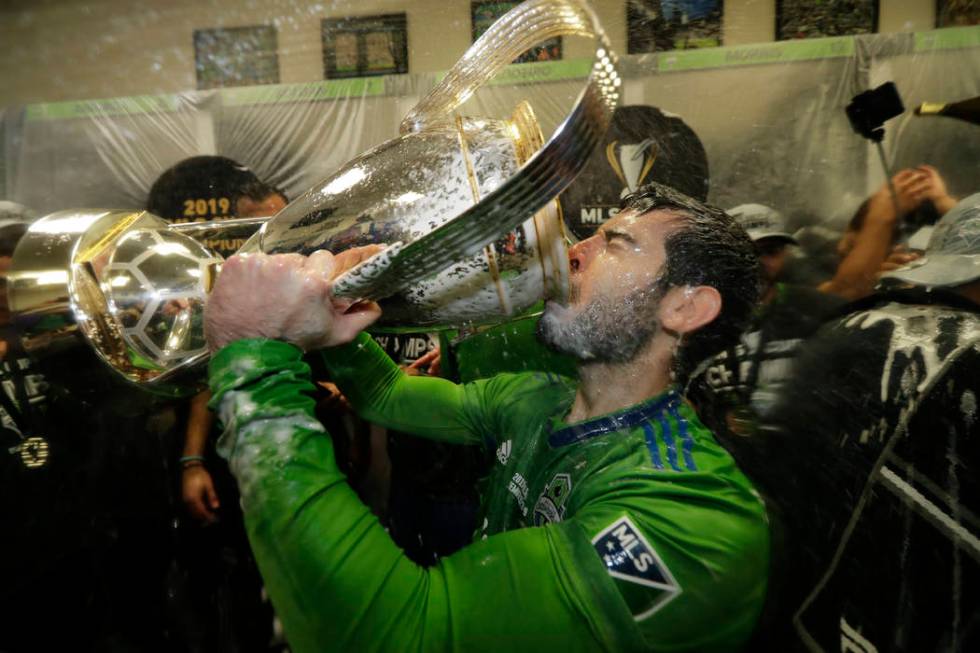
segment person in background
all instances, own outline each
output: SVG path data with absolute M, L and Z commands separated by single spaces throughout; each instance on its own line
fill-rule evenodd
M 30 209 L 18 203 L 7 201 L 0 201 L 0 360 L 4 357 L 14 336 L 10 328 L 10 315 L 6 289 L 7 277 L 15 247 L 29 226 L 38 216 Z
M 152 185 L 146 203 L 146 210 L 166 220 L 177 223 L 219 221 L 235 218 L 272 216 L 287 205 L 288 200 L 283 192 L 262 180 L 250 169 L 226 157 L 209 155 L 187 158 L 163 172 Z M 225 258 L 234 254 L 247 239 L 247 235 L 219 235 L 202 239 L 203 244 Z
M 928 203 L 930 212 L 941 216 L 955 204 L 955 199 L 950 196 L 938 171 L 928 164 L 899 171 L 892 179 L 895 188 L 896 198 L 892 197 L 891 190 L 887 182 L 861 205 L 850 221 L 838 245 L 838 251 L 841 261 L 833 277 L 817 286 L 820 291 L 837 295 L 848 300 L 855 300 L 869 295 L 877 282 L 882 266 L 889 262 L 900 265 L 912 260 L 917 255 L 900 247 L 895 249 L 896 237 L 908 216 Z
M 288 203 L 284 194 L 258 178 L 252 170 L 226 157 L 205 155 L 182 160 L 165 171 L 152 185 L 146 207 L 148 211 L 174 223 L 223 220 L 228 218 L 272 216 Z M 207 406 L 210 395 L 205 391 L 191 400 L 181 463 L 182 469 L 182 497 L 189 514 L 201 524 L 210 524 L 216 520 L 221 501 L 208 463 L 217 463 L 217 459 L 207 460 L 206 452 L 208 439 L 214 419 Z M 231 239 L 217 237 L 204 240 L 204 244 L 223 257 L 233 255 L 245 238 Z M 227 482 L 228 491 L 234 492 L 232 484 Z
M 146 203 L 146 210 L 175 223 L 217 220 L 237 217 L 272 216 L 288 203 L 283 192 L 261 180 L 251 169 L 223 156 L 203 155 L 182 160 L 162 173 L 151 186 Z
M 362 330 L 381 314 L 376 304 L 335 301 L 329 294 L 330 281 L 373 251 L 233 257 L 225 266 L 206 309 L 205 330 L 214 355 L 209 368 L 214 400 L 226 429 L 219 446 L 238 479 L 252 545 L 294 651 L 314 651 L 396 647 L 400 650 L 633 650 L 736 651 L 753 628 L 765 593 L 769 535 L 764 509 L 753 488 L 683 399 L 678 386 L 695 363 L 737 337 L 758 296 L 758 265 L 746 234 L 729 216 L 657 183 L 627 197 L 624 209 L 570 251 L 572 297 L 567 305 L 550 302 L 539 326 L 545 342 L 579 359 L 579 382 L 544 373 L 505 374 L 461 386 L 438 378 L 405 375 Z M 355 409 L 374 422 L 433 438 L 477 444 L 497 458 L 482 492 L 482 525 L 469 545 L 425 569 L 409 561 L 345 483 L 322 425 L 312 418 L 311 380 L 301 352 L 322 348 L 327 367 Z
M 262 217 L 272 217 L 288 205 L 288 199 L 283 191 L 271 185 L 261 181 L 256 181 L 247 184 L 240 188 L 237 195 L 233 197 L 235 209 L 234 215 L 239 218 Z
M 728 211 L 750 236 L 762 266 L 762 286 L 760 302 L 749 325 L 736 344 L 703 362 L 689 384 L 689 397 L 697 407 L 699 415 L 724 441 L 734 436 L 748 437 L 756 427 L 759 417 L 771 410 L 781 384 L 787 380 L 793 359 L 800 344 L 844 304 L 842 299 L 804 286 L 781 283 L 781 277 L 791 248 L 798 243 L 787 231 L 782 213 L 761 204 L 742 204 Z
M 172 552 L 169 493 L 172 478 L 167 472 L 163 444 L 172 434 L 174 418 L 145 392 L 138 391 L 109 372 L 88 347 L 82 346 L 36 358 L 27 353 L 10 321 L 6 277 L 16 245 L 26 232 L 32 212 L 0 202 L 0 265 L 4 273 L 0 289 L 0 330 L 3 336 L 0 397 L 0 523 L 4 544 L 0 609 L 5 621 L 0 633 L 0 651 L 111 650 L 168 651 L 166 620 L 166 576 Z
M 435 564 L 441 557 L 452 554 L 467 544 L 476 528 L 479 503 L 477 482 L 489 469 L 489 458 L 481 448 L 437 441 L 390 429 L 387 440 L 387 456 L 391 464 L 390 487 L 385 525 L 394 541 L 412 561 L 424 566 Z M 436 346 L 419 358 L 401 367 L 407 375 L 439 377 L 442 373 L 442 354 L 440 348 Z
M 207 405 L 211 393 L 205 391 L 192 398 L 187 406 L 186 427 L 179 459 L 180 495 L 184 508 L 194 523 L 180 530 L 178 558 L 187 575 L 182 599 L 191 606 L 179 611 L 180 628 L 189 648 L 212 651 L 268 651 L 272 636 L 273 613 L 262 597 L 262 585 L 245 534 L 235 485 L 223 461 L 213 453 L 214 417 Z M 220 221 L 234 218 L 272 216 L 287 204 L 285 194 L 260 179 L 251 169 L 222 156 L 197 156 L 179 162 L 161 174 L 150 189 L 146 209 L 173 223 Z M 224 258 L 233 255 L 245 241 L 248 234 L 218 234 L 199 237 L 204 245 Z
M 980 193 L 965 198 L 938 221 L 922 257 L 883 276 L 884 289 L 853 306 L 851 313 L 821 328 L 800 352 L 791 381 L 784 386 L 777 405 L 751 442 L 737 450 L 735 457 L 764 493 L 781 545 L 774 545 L 774 579 L 771 602 L 782 613 L 767 650 L 928 651 L 972 651 L 980 647 L 978 584 L 980 580 L 980 424 L 977 407 L 977 371 L 980 367 Z
M 283 193 L 258 178 L 252 170 L 226 157 L 203 155 L 182 160 L 162 173 L 151 187 L 146 206 L 147 210 L 169 221 L 176 223 L 224 220 L 231 218 L 273 215 L 287 204 Z M 218 461 L 206 455 L 208 439 L 214 419 L 207 406 L 210 395 L 205 391 L 191 400 L 183 449 L 180 463 L 182 467 L 182 497 L 189 514 L 201 524 L 210 524 L 216 520 L 221 501 L 211 472 Z M 245 240 L 216 237 L 204 240 L 204 244 L 222 256 L 231 256 Z M 227 487 L 235 501 L 233 484 L 227 482 Z
M 4 554 L 0 560 L 0 611 L 4 616 L 4 626 L 0 631 L 0 650 L 48 650 L 62 640 L 45 630 L 47 619 L 56 618 L 62 626 L 73 630 L 83 645 L 91 645 L 97 637 L 98 612 L 90 603 L 90 597 L 99 595 L 89 530 L 85 523 L 91 497 L 87 466 L 88 446 L 83 435 L 54 427 L 49 418 L 49 385 L 33 360 L 24 352 L 11 322 L 7 291 L 7 277 L 15 247 L 35 216 L 28 208 L 4 200 L 0 204 L 0 529 L 3 533 Z
M 2 389 L 0 408 L 0 423 L 5 431 L 15 433 L 19 443 L 5 442 L 4 450 L 15 455 L 42 456 L 41 448 L 47 448 L 38 441 L 24 449 L 33 431 L 25 422 L 32 413 L 32 407 L 44 402 L 44 392 L 46 385 L 42 378 L 30 371 L 35 365 L 21 348 L 19 337 L 12 323 L 8 295 L 8 275 L 16 246 L 36 216 L 27 207 L 4 200 L 0 204 L 0 361 L 2 365 Z

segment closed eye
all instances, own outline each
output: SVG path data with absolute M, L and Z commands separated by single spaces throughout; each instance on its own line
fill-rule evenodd
M 612 229 L 607 229 L 602 232 L 605 240 L 607 244 L 611 244 L 616 241 L 631 244 L 636 244 L 635 239 L 628 233 Z

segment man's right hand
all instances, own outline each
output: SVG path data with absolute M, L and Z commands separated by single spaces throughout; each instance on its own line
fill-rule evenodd
M 954 207 L 958 200 L 949 195 L 946 185 L 938 170 L 933 166 L 922 164 L 917 169 L 925 175 L 926 183 L 925 197 L 931 201 L 940 215 L 943 215 Z
M 425 374 L 431 376 L 439 376 L 441 371 L 441 351 L 439 347 L 436 347 L 419 358 L 407 366 L 404 370 L 408 375 L 414 375 Z
M 929 190 L 930 181 L 928 176 L 924 171 L 910 168 L 901 170 L 891 178 L 896 195 L 894 199 L 891 194 L 891 188 L 887 182 L 881 187 L 872 200 L 873 206 L 875 201 L 881 204 L 882 209 L 878 211 L 870 210 L 869 217 L 874 217 L 878 215 L 888 215 L 892 220 L 899 219 L 916 209 L 926 197 Z M 897 199 L 898 207 L 894 206 Z
M 210 524 L 217 520 L 216 510 L 221 506 L 210 474 L 202 464 L 182 469 L 182 497 L 184 505 L 193 518 L 204 524 Z
M 922 258 L 920 253 L 909 251 L 905 245 L 896 245 L 892 250 L 887 259 L 881 264 L 878 274 L 879 277 L 884 274 L 898 269 L 917 259 Z
M 211 352 L 215 351 L 235 340 L 262 337 L 287 341 L 306 351 L 343 344 L 350 341 L 380 316 L 381 310 L 375 302 L 355 302 L 331 296 L 331 284 L 339 275 L 381 250 L 381 246 L 368 246 L 348 250 L 336 256 L 326 251 L 319 251 L 308 257 L 293 254 L 232 256 L 224 265 L 205 308 L 205 333 Z

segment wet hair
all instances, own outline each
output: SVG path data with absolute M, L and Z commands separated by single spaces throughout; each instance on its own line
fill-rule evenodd
M 257 179 L 255 179 L 240 187 L 232 197 L 232 201 L 236 203 L 242 198 L 247 198 L 256 202 L 261 202 L 271 196 L 276 195 L 280 196 L 288 204 L 288 196 L 281 189 Z
M 693 286 L 710 286 L 721 294 L 722 303 L 719 315 L 712 321 L 694 332 L 684 335 L 674 361 L 675 378 L 682 384 L 701 361 L 735 343 L 746 325 L 758 301 L 762 282 L 762 269 L 751 240 L 743 228 L 730 216 L 720 209 L 704 204 L 660 183 L 649 183 L 623 199 L 622 210 L 634 210 L 641 214 L 656 210 L 667 210 L 677 214 L 681 225 L 665 239 L 666 260 L 660 278 L 663 293 L 674 287 Z

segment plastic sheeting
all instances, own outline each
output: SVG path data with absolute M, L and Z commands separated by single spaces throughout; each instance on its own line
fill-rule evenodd
M 650 104 L 679 115 L 698 133 L 709 155 L 710 201 L 726 208 L 746 201 L 770 204 L 786 213 L 794 227 L 817 223 L 839 225 L 884 178 L 872 145 L 851 131 L 843 110 L 853 94 L 894 79 L 909 111 L 886 124 L 886 152 L 896 168 L 930 162 L 941 170 L 953 195 L 964 195 L 980 187 L 980 133 L 972 125 L 945 118 L 915 118 L 909 110 L 922 101 L 952 101 L 980 94 L 980 28 L 968 27 L 927 32 L 793 41 L 623 57 L 625 104 Z M 0 194 L 43 213 L 70 207 L 142 208 L 153 179 L 178 160 L 198 154 L 220 154 L 240 161 L 293 198 L 354 156 L 396 135 L 400 119 L 439 78 L 432 73 L 149 96 L 9 107 L 1 113 L 3 142 Z M 531 101 L 547 136 L 563 118 L 582 85 L 589 62 L 567 61 L 513 65 L 464 105 L 462 114 L 502 118 L 522 99 Z

